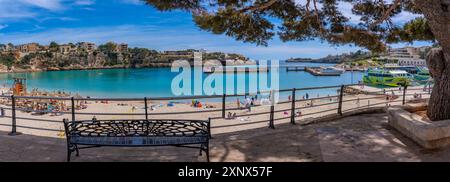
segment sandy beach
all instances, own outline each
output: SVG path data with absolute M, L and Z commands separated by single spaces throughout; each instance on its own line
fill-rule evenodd
M 227 133 L 264 127 L 268 126 L 270 115 L 270 106 L 262 105 L 252 107 L 250 112 L 245 108 L 237 109 L 237 102 L 226 102 L 226 116 L 229 113 L 236 113 L 236 118 L 232 119 L 226 119 L 222 118 L 221 103 L 213 102 L 207 102 L 200 100 L 204 107 L 192 107 L 190 101 L 148 101 L 148 115 L 149 119 L 185 119 L 206 120 L 211 117 L 212 124 L 211 125 L 213 134 Z M 145 119 L 145 109 L 144 101 L 108 101 L 107 103 L 98 101 L 87 101 L 83 104 L 88 108 L 76 110 L 76 120 L 89 120 L 95 117 L 101 120 L 138 119 Z M 16 112 L 17 118 L 17 130 L 21 133 L 40 136 L 55 137 L 64 137 L 64 131 L 62 121 L 64 118 L 71 119 L 70 109 L 63 114 L 57 115 L 52 114 L 36 115 L 29 112 L 19 111 L 20 107 Z M 373 94 L 354 94 L 346 93 L 343 98 L 343 112 L 357 110 L 358 108 L 381 107 L 389 105 L 402 105 L 402 97 L 403 91 L 392 89 L 396 91 L 387 91 L 387 95 L 394 93 L 397 97 L 388 104 L 382 89 L 355 86 L 355 89 L 363 90 Z M 296 108 L 300 108 L 301 116 L 295 118 L 298 123 L 315 118 L 336 114 L 338 106 L 337 97 L 323 99 L 300 101 L 296 101 Z M 279 111 L 274 114 L 275 125 L 290 122 L 291 102 L 285 101 L 275 105 L 275 111 Z M 0 107 L 5 108 L 5 116 L 0 118 L 0 130 L 5 131 L 11 131 L 11 113 L 10 106 L 0 105 Z M 413 94 L 423 94 L 422 99 L 429 98 L 428 91 L 422 91 L 423 87 L 409 87 L 407 94 L 407 100 L 413 100 Z M 70 101 L 64 101 L 68 106 Z M 312 101 L 314 107 L 310 107 Z M 2 88 L 5 91 L 9 89 Z M 20 102 L 19 98 L 16 102 Z M 255 104 L 259 104 L 258 100 Z

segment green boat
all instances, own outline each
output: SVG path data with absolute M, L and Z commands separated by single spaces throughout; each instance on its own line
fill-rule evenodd
M 372 69 L 367 72 L 367 73 L 363 78 L 363 82 L 366 84 L 373 85 L 377 85 L 393 87 L 397 87 L 405 85 L 409 85 L 411 83 L 411 79 L 409 76 L 408 72 L 407 72 L 403 70 L 390 70 L 376 69 Z
M 419 68 L 419 69 L 418 73 L 414 75 L 414 79 L 418 81 L 427 81 L 431 78 L 429 70 L 426 68 Z

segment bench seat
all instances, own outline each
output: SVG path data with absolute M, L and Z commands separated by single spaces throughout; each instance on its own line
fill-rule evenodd
M 86 145 L 91 145 L 114 146 L 154 146 L 177 145 L 182 145 L 203 143 L 208 142 L 208 136 L 206 135 L 204 136 L 196 136 L 192 137 L 180 136 L 153 136 L 143 137 L 139 136 L 133 137 L 97 137 L 99 136 L 93 137 L 82 137 L 76 136 L 70 137 L 71 144 Z

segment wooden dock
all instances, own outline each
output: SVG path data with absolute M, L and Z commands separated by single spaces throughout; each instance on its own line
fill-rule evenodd
M 301 66 L 297 66 L 293 67 L 286 67 L 286 72 L 293 71 L 305 71 L 305 68 L 307 67 Z
M 224 67 L 224 69 L 220 71 L 219 70 L 217 71 L 218 73 L 221 72 L 225 74 L 240 73 L 252 73 L 265 72 L 269 72 L 269 68 L 265 67 L 255 68 L 241 67 L 243 68 L 231 67 Z M 215 69 L 210 68 L 207 68 L 203 69 L 204 74 L 205 73 L 210 74 L 215 72 Z

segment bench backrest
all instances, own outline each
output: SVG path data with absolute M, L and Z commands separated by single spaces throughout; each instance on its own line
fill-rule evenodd
M 176 136 L 180 137 L 183 136 L 187 137 L 202 136 L 210 136 L 210 121 L 196 120 L 124 120 L 97 120 L 75 121 L 69 121 L 64 118 L 64 124 L 67 137 L 109 137 L 147 137 Z

